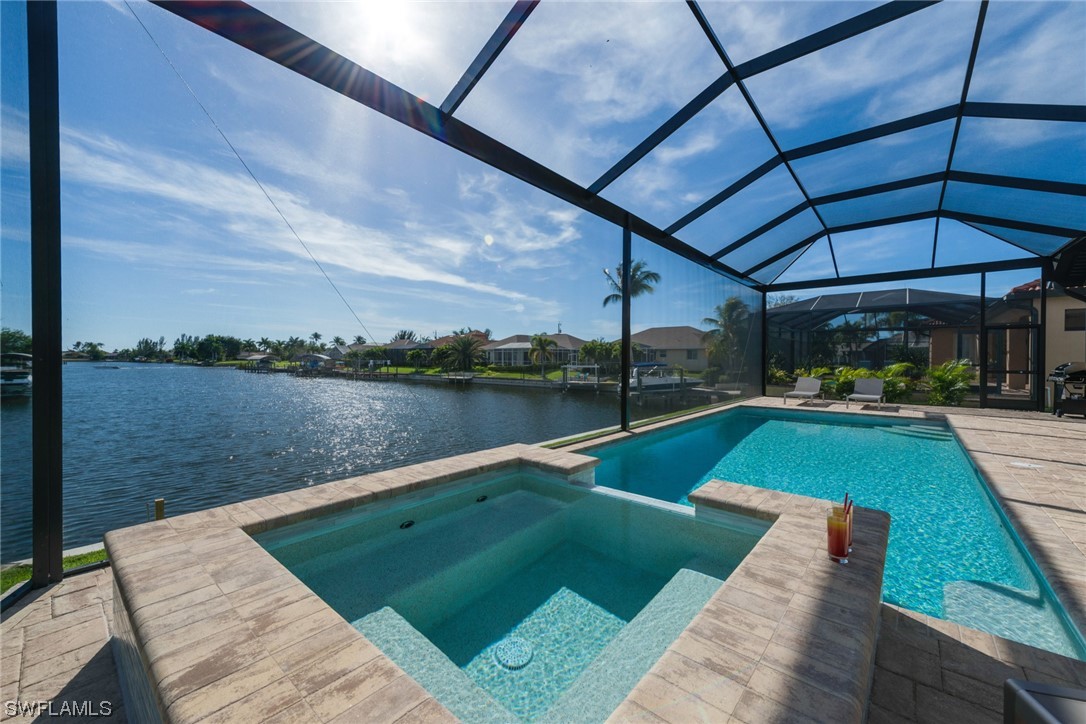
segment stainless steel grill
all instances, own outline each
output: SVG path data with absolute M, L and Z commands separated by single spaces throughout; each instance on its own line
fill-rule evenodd
M 1053 404 L 1053 412 L 1057 417 L 1067 414 L 1077 414 L 1086 416 L 1086 362 L 1067 362 L 1054 368 L 1048 377 L 1053 386 L 1052 400 Z

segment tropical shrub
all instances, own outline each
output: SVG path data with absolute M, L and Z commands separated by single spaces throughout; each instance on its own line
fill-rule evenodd
M 887 403 L 907 402 L 910 398 L 917 383 L 912 379 L 913 365 L 907 362 L 900 362 L 885 367 L 877 372 L 876 376 L 884 380 L 884 386 L 883 390 Z
M 796 368 L 793 376 L 796 377 L 804 376 L 805 377 L 824 378 L 835 374 L 833 370 L 829 367 L 821 366 L 814 366 L 809 368 Z
M 771 365 L 767 371 L 767 383 L 771 385 L 787 385 L 793 381 L 793 376 L 789 374 L 779 367 Z
M 592 363 L 600 365 L 602 373 L 608 374 L 617 372 L 621 358 L 621 341 L 606 342 L 603 338 L 589 340 L 580 348 L 580 357 L 583 363 Z
M 833 381 L 833 391 L 839 399 L 844 399 L 850 394 L 854 392 L 855 384 L 856 380 L 862 378 L 871 378 L 876 376 L 872 371 L 864 368 L 856 368 L 843 366 L 836 369 Z
M 960 406 L 969 391 L 973 376 L 972 370 L 968 360 L 949 360 L 941 365 L 928 369 L 927 379 L 929 387 L 928 403 L 934 405 Z

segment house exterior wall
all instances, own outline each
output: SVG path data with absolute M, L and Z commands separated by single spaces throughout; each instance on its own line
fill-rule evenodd
M 1047 328 L 1045 356 L 1046 373 L 1057 365 L 1070 361 L 1086 362 L 1086 331 L 1065 329 L 1066 311 L 1086 309 L 1086 303 L 1065 295 L 1048 297 L 1048 305 Z
M 651 351 L 655 357 L 650 361 L 655 361 L 665 363 L 670 366 L 682 367 L 687 370 L 694 372 L 704 371 L 707 367 L 706 351 L 702 349 L 655 349 Z
M 957 358 L 957 346 L 958 328 L 938 327 L 931 330 L 929 354 L 929 366 L 937 366 Z

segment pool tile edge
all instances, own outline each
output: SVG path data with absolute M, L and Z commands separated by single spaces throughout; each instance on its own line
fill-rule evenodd
M 689 496 L 698 509 L 711 508 L 773 520 L 773 525 L 696 618 L 608 720 L 623 721 L 649 713 L 666 720 L 715 719 L 807 721 L 812 710 L 824 721 L 861 722 L 865 716 L 874 669 L 881 600 L 881 585 L 890 520 L 882 511 L 856 508 L 856 548 L 847 566 L 831 562 L 825 554 L 825 520 L 829 502 L 783 493 L 768 495 L 760 488 L 714 480 Z
M 191 722 L 229 719 L 232 711 L 263 719 L 283 713 L 311 713 L 314 721 L 362 713 L 391 721 L 416 711 L 435 721 L 457 721 L 447 710 L 255 542 L 249 535 L 490 472 L 527 467 L 562 476 L 578 484 L 590 483 L 596 459 L 568 452 L 516 444 L 254 499 L 108 532 L 104 541 L 115 572 L 115 616 L 121 620 L 117 642 L 125 686 L 146 721 Z M 315 666 L 329 666 L 317 656 L 297 658 L 309 637 L 334 643 L 333 649 L 373 653 L 365 662 L 348 657 L 325 675 L 326 685 L 312 691 L 308 672 Z M 291 596 L 278 611 L 252 606 L 248 592 Z

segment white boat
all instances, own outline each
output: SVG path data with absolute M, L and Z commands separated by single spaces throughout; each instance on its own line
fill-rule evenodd
M 0 396 L 5 397 L 27 396 L 31 394 L 32 386 L 32 356 L 24 353 L 2 353 L 0 357 Z
M 635 392 L 658 392 L 672 390 L 680 390 L 693 384 L 692 380 L 687 379 L 682 374 L 676 375 L 673 369 L 665 366 L 642 363 L 635 363 L 630 381 L 630 391 Z

